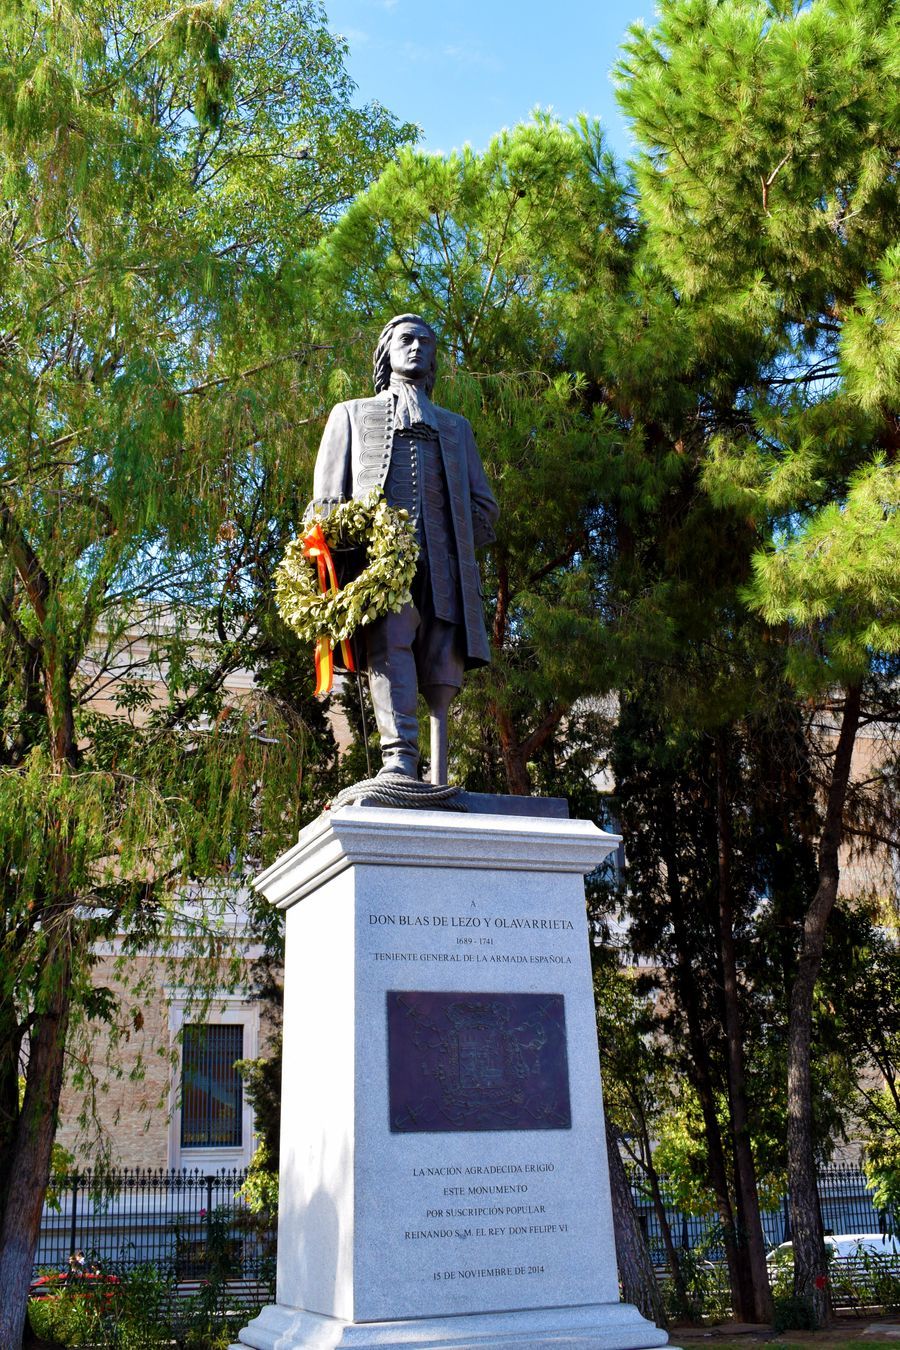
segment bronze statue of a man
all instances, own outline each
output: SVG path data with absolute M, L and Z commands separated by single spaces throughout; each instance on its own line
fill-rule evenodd
M 324 512 L 339 501 L 362 497 L 381 487 L 389 504 L 407 509 L 419 539 L 419 564 L 412 587 L 412 603 L 362 629 L 371 694 L 382 747 L 382 773 L 399 773 L 415 780 L 418 769 L 417 689 L 422 691 L 431 715 L 432 783 L 446 783 L 446 714 L 468 668 L 490 662 L 475 549 L 493 541 L 498 508 L 483 470 L 469 421 L 430 402 L 436 371 L 436 334 L 418 315 L 406 314 L 392 318 L 383 328 L 374 356 L 375 397 L 345 401 L 332 408 L 322 439 L 314 473 L 314 502 Z

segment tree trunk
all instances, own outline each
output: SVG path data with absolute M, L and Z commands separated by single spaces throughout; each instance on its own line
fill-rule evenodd
M 660 1289 L 655 1274 L 648 1247 L 639 1225 L 624 1165 L 618 1148 L 618 1134 L 607 1115 L 605 1119 L 617 1264 L 625 1302 L 634 1304 L 645 1317 L 662 1328 L 667 1325 Z
M 67 823 L 57 818 L 53 827 L 55 833 L 44 896 L 34 896 L 33 923 L 42 927 L 46 945 L 36 980 L 37 996 L 28 1034 L 25 1091 L 6 1161 L 8 1189 L 0 1202 L 0 1349 L 17 1350 L 22 1341 L 34 1258 L 48 1182 L 63 1079 L 71 993 L 74 909 L 70 888 L 72 860 Z M 78 762 L 71 675 L 58 625 L 48 576 L 7 506 L 0 504 L 0 539 L 6 544 L 41 625 L 41 663 L 44 712 L 54 770 L 63 781 Z
M 715 1196 L 729 1276 L 733 1319 L 744 1323 L 750 1320 L 753 1303 L 747 1266 L 738 1242 L 738 1228 L 729 1187 L 725 1153 L 716 1108 L 715 1095 L 707 1060 L 705 1043 L 699 1044 L 695 1034 L 692 1038 L 692 1056 L 694 1060 L 695 1076 L 694 1084 L 701 1106 L 709 1160 L 710 1181 Z
M 0 1223 L 8 1188 L 14 1144 L 19 1112 L 19 1076 L 22 1033 L 16 1008 L 11 998 L 0 1003 Z M 6 942 L 10 940 L 7 933 Z
M 638 1127 L 637 1133 L 640 1141 L 640 1159 L 634 1158 L 632 1150 L 626 1148 L 635 1162 L 643 1171 L 650 1188 L 651 1199 L 665 1250 L 667 1263 L 680 1305 L 686 1308 L 688 1298 L 679 1256 L 673 1237 L 659 1181 L 659 1175 L 655 1167 L 650 1136 L 642 1104 L 633 1100 L 633 1107 Z
M 716 1108 L 716 1101 L 706 1033 L 702 1024 L 695 986 L 697 976 L 684 929 L 681 885 L 675 855 L 667 850 L 663 856 L 668 889 L 672 904 L 672 918 L 677 956 L 676 976 L 680 1003 L 686 1015 L 694 1084 L 702 1110 L 709 1165 L 709 1179 L 715 1196 L 729 1276 L 733 1318 L 739 1321 L 749 1321 L 753 1302 L 750 1292 L 748 1271 L 738 1246 L 737 1228 L 728 1181 L 725 1153 Z
M 796 1295 L 809 1299 L 818 1325 L 828 1322 L 831 1310 L 821 1216 L 819 1207 L 812 1127 L 811 1047 L 813 996 L 821 965 L 826 927 L 837 897 L 840 873 L 839 854 L 844 832 L 844 812 L 861 709 L 861 685 L 848 686 L 826 802 L 825 817 L 820 839 L 818 881 L 814 897 L 805 917 L 797 974 L 791 991 L 788 1030 L 788 1178 L 794 1262 L 794 1287 Z
M 738 1213 L 739 1217 L 738 1248 L 745 1251 L 751 1306 L 747 1310 L 753 1322 L 770 1323 L 774 1313 L 766 1260 L 766 1249 L 760 1213 L 758 1186 L 751 1140 L 739 996 L 732 885 L 732 829 L 727 786 L 728 753 L 724 733 L 720 732 L 716 739 L 719 924 L 723 982 L 723 1006 L 727 1053 L 726 1059 Z
M 688 1301 L 688 1297 L 677 1249 L 674 1242 L 660 1187 L 658 1174 L 653 1164 L 652 1159 L 648 1157 L 646 1165 L 646 1174 L 650 1186 L 652 1202 L 661 1233 L 672 1280 L 680 1305 L 686 1308 Z
M 47 1008 L 35 1019 L 31 1032 L 25 1094 L 10 1157 L 9 1188 L 4 1198 L 0 1231 L 0 1346 L 5 1350 L 17 1350 L 22 1341 L 33 1264 L 50 1167 L 57 1111 L 63 1078 L 65 1042 L 68 1023 L 71 968 L 68 932 L 59 933 L 47 952 L 46 968 L 53 970 L 53 988 Z
M 532 783 L 523 746 L 518 741 L 511 720 L 507 714 L 495 706 L 495 714 L 497 721 L 503 764 L 510 795 L 527 796 L 531 794 Z

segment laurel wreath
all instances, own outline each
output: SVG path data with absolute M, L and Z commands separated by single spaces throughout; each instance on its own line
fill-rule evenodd
M 358 628 L 401 608 L 411 601 L 410 589 L 418 563 L 419 548 L 414 526 L 405 510 L 389 506 L 379 490 L 364 499 L 341 502 L 327 513 L 315 512 L 308 518 L 303 533 L 289 544 L 275 574 L 275 601 L 281 617 L 301 640 L 314 642 L 327 636 L 332 647 L 350 638 Z M 331 550 L 366 546 L 368 562 L 362 573 L 335 592 L 321 593 L 315 561 L 304 556 L 303 543 L 307 531 L 318 521 Z

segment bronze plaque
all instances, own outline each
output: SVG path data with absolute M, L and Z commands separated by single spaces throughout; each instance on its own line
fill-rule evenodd
M 390 1131 L 394 1132 L 425 1132 L 564 1129 L 571 1127 L 564 998 L 561 994 L 454 993 L 415 991 L 387 991 Z

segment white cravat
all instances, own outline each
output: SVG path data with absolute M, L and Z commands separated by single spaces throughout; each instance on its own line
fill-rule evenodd
M 408 430 L 417 425 L 429 426 L 435 430 L 439 429 L 436 409 L 422 387 L 393 375 L 390 384 L 390 388 L 395 398 L 395 409 L 394 426 L 395 430 Z

